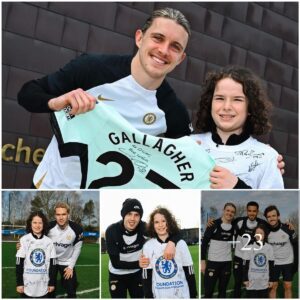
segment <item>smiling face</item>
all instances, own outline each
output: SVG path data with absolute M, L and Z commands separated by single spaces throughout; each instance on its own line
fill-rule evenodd
M 230 78 L 225 78 L 220 80 L 216 83 L 215 90 L 213 95 L 211 113 L 213 119 L 215 124 L 216 124 L 217 132 L 223 140 L 223 137 L 228 137 L 232 134 L 238 134 L 242 133 L 244 125 L 246 121 L 248 114 L 248 101 L 243 91 L 243 86 L 239 83 Z
M 162 238 L 163 237 L 167 237 L 168 235 L 168 228 L 166 219 L 164 215 L 162 214 L 158 213 L 154 215 L 153 224 L 154 222 L 154 229 L 158 237 Z
M 57 223 L 61 228 L 65 228 L 66 227 L 68 223 L 69 215 L 66 208 L 56 208 L 55 211 L 55 218 Z
M 134 211 L 130 211 L 132 212 L 127 213 L 124 218 L 124 226 L 126 230 L 131 231 L 135 230 L 139 223 L 141 218 L 139 213 Z
M 250 205 L 250 206 L 247 207 L 247 215 L 250 221 L 254 221 L 257 217 L 258 213 L 258 208 L 255 206 Z
M 32 230 L 33 234 L 38 235 L 40 235 L 42 233 L 43 229 L 43 222 L 42 218 L 41 218 L 38 216 L 34 216 L 31 223 Z
M 228 205 L 224 208 L 223 215 L 223 220 L 227 222 L 227 223 L 231 223 L 231 222 L 233 219 L 236 211 L 234 207 L 230 205 Z
M 139 49 L 135 59 L 136 64 L 132 72 L 134 76 L 135 73 L 136 80 L 147 81 L 151 81 L 159 86 L 167 74 L 171 72 L 176 66 L 182 62 L 186 55 L 184 51 L 188 41 L 188 34 L 182 26 L 178 24 L 173 20 L 161 17 L 159 17 L 154 19 L 152 25 L 143 33 L 140 29 L 136 33 L 136 44 Z
M 276 227 L 278 225 L 280 218 L 279 214 L 278 216 L 276 209 L 269 211 L 266 216 L 267 221 L 271 227 Z

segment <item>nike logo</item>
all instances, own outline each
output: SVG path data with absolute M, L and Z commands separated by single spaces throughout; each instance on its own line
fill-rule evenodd
M 115 100 L 107 98 L 102 97 L 102 95 L 98 95 L 97 99 L 100 101 L 115 101 Z

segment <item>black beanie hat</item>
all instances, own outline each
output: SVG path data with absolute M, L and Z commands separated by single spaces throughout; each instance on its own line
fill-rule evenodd
M 121 215 L 124 220 L 125 215 L 132 211 L 138 212 L 140 216 L 141 219 L 143 215 L 143 209 L 141 204 L 139 200 L 131 198 L 127 198 L 123 203 L 123 205 L 121 211 Z

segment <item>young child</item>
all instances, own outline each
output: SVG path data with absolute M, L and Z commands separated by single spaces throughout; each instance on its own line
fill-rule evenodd
M 247 298 L 268 298 L 268 289 L 272 287 L 274 280 L 274 259 L 273 250 L 272 246 L 266 243 L 267 238 L 267 234 L 266 227 L 262 224 L 257 226 L 255 233 L 255 237 L 256 241 L 252 245 L 248 245 L 249 250 L 245 249 L 244 253 L 243 272 L 243 280 L 247 290 Z
M 208 74 L 206 78 L 197 115 L 197 122 L 196 126 L 201 133 L 190 136 L 196 140 L 200 140 L 202 145 L 206 150 L 215 160 L 217 164 L 210 174 L 211 188 L 216 189 L 246 188 L 261 189 L 284 189 L 283 180 L 280 171 L 277 167 L 277 161 L 278 153 L 271 147 L 256 140 L 252 135 L 262 135 L 268 132 L 271 127 L 268 115 L 271 104 L 267 99 L 266 92 L 262 87 L 259 79 L 249 70 L 236 66 L 232 66 Z
M 46 235 L 48 232 L 48 221 L 45 215 L 40 211 L 31 213 L 26 223 L 26 230 L 28 233 L 20 239 L 20 247 L 16 255 L 16 269 L 17 285 L 16 289 L 18 293 L 20 293 L 22 297 L 29 298 L 47 298 L 47 293 L 53 292 L 55 288 L 54 284 L 55 280 L 55 259 L 56 255 L 53 243 Z
M 165 208 L 158 207 L 151 213 L 148 228 L 148 232 L 151 239 L 145 243 L 142 254 L 150 260 L 148 267 L 143 269 L 143 281 L 145 298 L 197 298 L 196 282 L 193 267 L 193 262 L 187 245 L 184 240 L 179 240 L 176 245 L 176 249 L 175 258 L 171 260 L 167 260 L 163 258 L 163 253 L 168 241 L 170 240 L 170 236 L 179 234 L 179 228 L 174 216 Z

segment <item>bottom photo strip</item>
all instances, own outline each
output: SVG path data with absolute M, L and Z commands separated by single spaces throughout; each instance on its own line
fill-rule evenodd
M 8 190 L 2 191 L 2 228 L 1 243 L 2 281 L 1 298 L 90 298 L 95 299 L 122 298 L 185 298 L 299 298 L 299 191 L 240 191 L 160 190 L 114 190 L 106 189 L 99 191 L 64 191 Z

